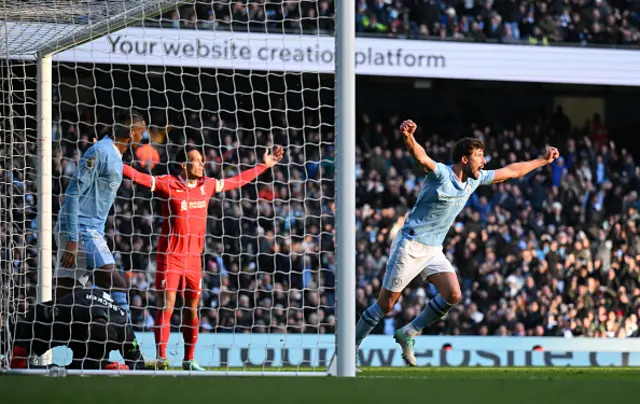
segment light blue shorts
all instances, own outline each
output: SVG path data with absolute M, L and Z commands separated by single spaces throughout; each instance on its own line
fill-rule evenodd
M 91 271 L 109 264 L 114 264 L 115 261 L 111 252 L 108 247 L 103 235 L 96 230 L 92 229 L 81 229 L 79 234 L 78 249 L 75 268 L 61 268 L 60 261 L 65 250 L 65 247 L 68 241 L 68 235 L 65 233 L 57 233 L 56 237 L 58 248 L 56 263 L 56 278 L 70 278 L 74 279 L 83 286 L 87 285 L 91 277 Z

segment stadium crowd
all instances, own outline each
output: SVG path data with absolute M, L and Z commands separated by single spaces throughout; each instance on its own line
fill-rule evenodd
M 487 169 L 537 156 L 552 136 L 563 158 L 521 180 L 480 188 L 451 229 L 444 251 L 457 268 L 463 291 L 463 302 L 439 323 L 425 330 L 428 334 L 572 336 L 619 338 L 640 336 L 640 238 L 638 234 L 640 170 L 631 154 L 610 140 L 606 128 L 597 115 L 587 126 L 575 130 L 560 109 L 539 125 L 468 127 L 459 135 L 474 136 L 487 142 Z M 273 143 L 288 147 L 285 162 L 243 189 L 216 196 L 210 205 L 201 314 L 201 332 L 248 332 L 331 333 L 334 329 L 335 268 L 334 245 L 334 165 L 333 136 L 328 126 L 316 126 L 311 118 L 305 131 L 280 129 L 272 131 Z M 361 113 L 357 153 L 357 304 L 359 313 L 377 298 L 391 243 L 419 192 L 422 175 L 405 149 L 398 127 L 399 117 L 375 118 Z M 156 303 L 152 289 L 155 264 L 154 252 L 160 225 L 159 203 L 149 191 L 124 180 L 105 233 L 122 269 L 129 276 L 133 321 L 138 329 L 151 330 Z M 184 131 L 152 116 L 151 145 L 139 150 L 134 166 L 160 174 L 172 168 L 165 164 L 176 151 L 162 145 L 182 136 L 195 141 L 201 136 L 207 143 L 207 175 L 219 178 L 232 175 L 240 167 L 252 165 L 270 143 L 266 131 L 243 131 L 213 114 L 201 121 L 196 113 L 188 117 Z M 27 273 L 32 286 L 36 281 L 34 173 L 18 169 L 36 165 L 31 156 L 14 162 L 14 170 L 2 173 L 14 186 L 13 223 L 27 223 L 27 232 L 15 236 L 13 245 L 30 244 L 28 248 L 14 248 L 11 260 L 17 274 Z M 103 135 L 109 127 L 92 124 L 95 118 L 88 111 L 80 117 L 66 117 L 55 126 L 54 194 L 59 194 L 75 170 L 81 152 L 90 145 L 93 128 Z M 433 287 L 415 280 L 392 312 L 375 332 L 389 334 L 415 316 L 435 291 Z M 436 160 L 450 162 L 449 150 L 453 139 L 435 135 L 437 128 L 420 127 L 417 136 Z M 177 332 L 181 317 L 177 311 L 172 322 Z M 16 147 L 35 148 L 35 143 L 17 143 Z
M 640 40 L 640 3 L 636 1 L 616 0 L 551 0 L 547 1 L 511 0 L 357 0 L 356 19 L 356 29 L 359 34 L 373 34 L 404 38 L 431 38 L 435 37 L 459 40 L 541 44 L 558 43 L 609 45 L 637 45 Z M 335 2 L 331 0 L 218 0 L 214 1 L 198 1 L 165 14 L 160 21 L 163 26 L 208 29 L 232 29 L 236 31 L 267 32 L 303 32 L 307 33 L 330 32 L 334 29 L 334 17 Z

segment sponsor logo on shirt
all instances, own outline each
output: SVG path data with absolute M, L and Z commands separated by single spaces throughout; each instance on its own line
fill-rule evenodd
M 199 209 L 206 208 L 207 204 L 207 201 L 192 201 L 188 202 L 186 201 L 182 201 L 181 204 L 180 209 L 181 211 L 185 211 L 193 209 Z
M 469 197 L 470 196 L 466 194 L 462 195 L 452 195 L 440 194 L 439 196 L 440 200 L 444 202 L 448 205 L 455 206 L 465 206 L 467 201 Z

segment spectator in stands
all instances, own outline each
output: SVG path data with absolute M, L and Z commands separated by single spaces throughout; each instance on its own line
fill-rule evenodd
M 436 37 L 459 40 L 488 41 L 544 45 L 561 42 L 602 45 L 635 45 L 639 43 L 638 27 L 640 20 L 637 2 L 616 2 L 614 7 L 605 0 L 585 0 L 539 1 L 534 3 L 524 0 L 470 0 L 454 3 L 448 3 L 442 0 L 357 0 L 356 5 L 356 30 L 360 34 L 419 38 Z M 331 33 L 334 29 L 335 0 L 304 1 L 300 0 L 260 1 L 219 0 L 212 3 L 199 2 L 188 4 L 167 13 L 161 19 L 161 24 L 170 27 L 230 29 L 236 31 L 310 33 Z

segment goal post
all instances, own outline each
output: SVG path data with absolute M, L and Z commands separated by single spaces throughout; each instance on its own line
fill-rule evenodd
M 353 294 L 356 289 L 356 263 L 354 251 L 356 251 L 355 238 L 356 230 L 355 226 L 356 196 L 354 182 L 356 178 L 356 166 L 355 162 L 356 148 L 355 134 L 356 130 L 355 116 L 356 112 L 355 89 L 355 1 L 338 1 L 336 13 L 336 65 L 335 69 L 336 87 L 337 176 L 337 216 L 338 244 L 337 250 L 338 280 L 338 298 L 337 303 L 338 319 L 354 318 L 356 311 L 355 299 Z M 337 329 L 337 376 L 355 377 L 356 371 L 355 323 L 351 320 L 343 324 L 340 320 Z
M 53 251 L 51 234 L 53 230 L 52 191 L 53 178 L 52 173 L 52 121 L 53 55 L 143 20 L 160 14 L 167 9 L 180 5 L 182 1 L 172 0 L 149 1 L 118 0 L 80 2 L 75 0 L 58 0 L 48 1 L 27 0 L 19 2 L 2 2 L 0 16 L 4 17 L 0 25 L 0 57 L 7 60 L 6 79 L 11 80 L 9 59 L 35 59 L 37 79 L 36 95 L 37 119 L 37 227 L 39 235 L 37 243 L 37 262 L 38 272 L 35 302 L 42 303 L 52 300 Z M 50 351 L 38 360 L 40 364 L 49 364 L 51 360 Z M 74 18 L 79 16 L 87 19 L 84 24 L 74 24 Z
M 166 161 L 154 161 L 156 172 L 136 154 L 135 164 L 157 175 L 170 164 L 180 143 L 200 142 L 212 160 L 211 173 L 227 177 L 259 160 L 264 149 L 287 142 L 288 151 L 285 165 L 239 191 L 217 197 L 211 202 L 222 217 L 209 216 L 216 233 L 207 236 L 204 264 L 214 268 L 219 284 L 206 291 L 209 307 L 200 307 L 200 315 L 215 313 L 206 322 L 213 334 L 203 334 L 198 344 L 206 344 L 219 367 L 202 375 L 325 375 L 332 349 L 337 354 L 337 376 L 355 377 L 355 186 L 355 73 L 354 69 L 355 1 L 336 1 L 336 29 L 327 30 L 322 20 L 329 20 L 315 2 L 307 2 L 317 10 L 300 9 L 273 25 L 251 13 L 246 21 L 236 20 L 228 1 L 209 2 L 214 17 L 207 21 L 195 21 L 189 14 L 203 5 L 196 1 L 144 1 L 122 0 L 93 1 L 57 0 L 42 2 L 32 0 L 0 6 L 4 21 L 0 25 L 0 58 L 7 81 L 17 78 L 11 61 L 27 62 L 31 68 L 17 73 L 35 99 L 36 108 L 23 108 L 33 121 L 24 131 L 37 130 L 37 154 L 21 167 L 25 173 L 32 169 L 38 172 L 33 190 L 37 204 L 35 245 L 26 240 L 19 246 L 26 254 L 35 249 L 36 256 L 22 258 L 22 266 L 29 259 L 36 260 L 37 276 L 20 280 L 23 293 L 8 284 L 0 288 L 2 326 L 33 302 L 50 301 L 55 249 L 52 237 L 59 196 L 68 180 L 68 167 L 76 164 L 61 149 L 84 151 L 88 132 L 100 136 L 112 124 L 113 110 L 133 108 L 144 113 L 150 123 L 151 144 Z M 153 305 L 151 296 L 155 241 L 160 231 L 158 198 L 124 182 L 125 192 L 149 204 L 150 210 L 139 211 L 134 202 L 118 204 L 105 232 L 120 267 L 131 269 L 136 258 L 146 262 L 144 270 L 133 271 L 131 281 L 149 289 L 133 295 L 130 305 L 148 321 Z M 335 70 L 297 69 L 298 63 L 239 61 L 226 54 L 214 61 L 190 57 L 208 45 L 208 53 L 234 42 L 256 50 L 258 44 L 297 44 L 310 53 L 332 54 Z M 113 45 L 106 37 L 121 34 L 126 40 L 141 41 L 149 37 L 166 52 L 164 56 L 135 58 L 132 54 L 114 61 L 106 51 Z M 14 242 L 0 257 L 3 280 L 15 277 L 10 257 L 16 246 Z M 153 358 L 152 329 L 148 322 L 139 326 L 147 344 L 145 354 Z M 3 111 L 15 108 L 5 82 L 0 88 Z M 238 235 L 225 234 L 228 223 L 250 221 L 257 227 L 240 227 Z M 15 200 L 3 194 L 2 220 L 8 220 Z M 12 159 L 24 157 L 13 151 L 3 162 L 2 175 L 13 171 Z M 191 41 L 192 49 L 180 48 L 181 56 L 171 59 L 172 45 Z M 3 141 L 11 138 L 12 127 L 6 118 L 0 122 Z M 130 221 L 129 246 L 122 242 L 120 223 Z M 169 350 L 181 351 L 181 336 L 172 332 Z M 262 10 L 277 13 L 283 2 L 266 1 Z M 139 234 L 138 224 L 150 221 L 151 234 Z M 266 217 L 277 223 L 271 231 L 262 228 Z M 251 355 L 264 354 L 259 366 L 253 366 Z M 64 374 L 106 374 L 110 372 L 69 371 Z M 322 84 L 335 71 L 335 87 Z M 70 119 L 64 115 L 74 104 L 77 115 Z M 223 19 L 214 14 L 225 7 L 230 11 Z M 42 373 L 34 370 L 8 370 L 20 374 Z M 28 232 L 29 219 L 25 218 L 19 229 Z M 144 257 L 135 256 L 143 238 Z M 243 286 L 240 279 L 253 276 L 256 280 Z M 328 247 L 325 238 L 337 239 L 336 247 Z M 85 6 L 83 14 L 72 10 L 74 4 Z M 212 324 L 224 317 L 234 325 Z M 335 329 L 333 349 L 325 346 Z M 168 371 L 164 375 L 189 375 L 182 371 Z M 271 252 L 262 251 L 270 242 L 276 244 Z M 77 138 L 64 138 L 70 127 Z M 333 93 L 335 103 L 322 100 Z M 277 265 L 287 261 L 288 273 Z M 282 323 L 273 320 L 284 310 Z M 325 45 L 333 35 L 334 49 Z M 18 296 L 26 301 L 19 308 L 16 302 Z M 149 20 L 170 10 L 162 19 Z M 93 121 L 83 122 L 86 111 Z M 239 282 L 235 291 L 228 281 Z M 165 140 L 156 145 L 154 135 Z M 244 296 L 253 300 L 246 307 Z M 285 300 L 274 297 L 284 292 Z

